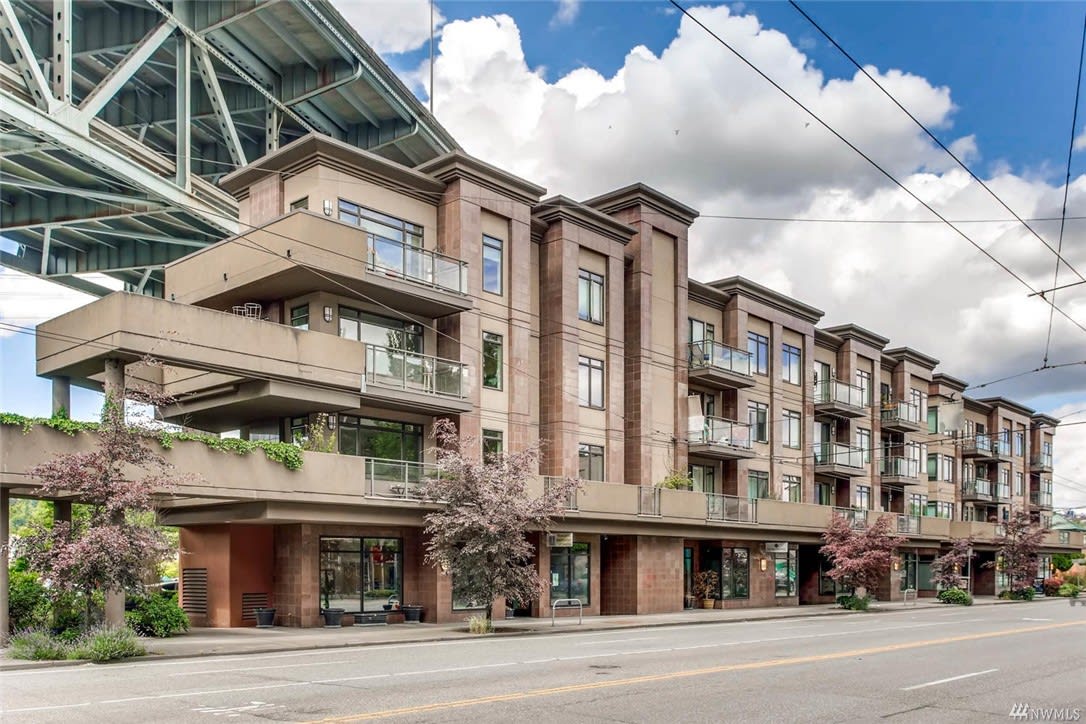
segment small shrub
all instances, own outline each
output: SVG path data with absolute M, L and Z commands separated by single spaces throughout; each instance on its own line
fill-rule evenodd
M 974 602 L 969 592 L 959 588 L 950 588 L 939 592 L 938 596 L 938 600 L 948 604 L 970 606 Z
M 999 595 L 999 599 L 1010 600 L 1017 600 L 1032 601 L 1035 594 L 1034 588 L 1030 587 L 1018 588 L 1020 589 L 1006 590 L 1002 591 Z
M 1061 585 L 1061 581 L 1055 577 L 1045 578 L 1043 584 L 1043 591 L 1045 596 L 1054 596 L 1058 595 L 1058 592 Z
M 469 632 L 473 634 L 486 634 L 493 633 L 494 630 L 492 621 L 484 616 L 475 615 L 468 618 L 467 620 Z
M 118 627 L 105 625 L 92 629 L 83 635 L 70 651 L 69 658 L 76 659 L 85 659 L 97 662 L 102 662 L 144 655 L 146 651 L 138 639 L 134 631 L 126 626 Z
M 1076 584 L 1070 583 L 1064 583 L 1058 588 L 1057 595 L 1064 597 L 1077 597 L 1082 590 L 1082 587 Z
M 693 482 L 689 475 L 684 472 L 672 470 L 657 485 L 661 488 L 679 490 L 692 490 Z
M 71 648 L 68 643 L 52 635 L 49 631 L 41 629 L 32 629 L 16 633 L 11 637 L 9 655 L 12 658 L 27 660 L 61 660 L 69 658 Z
M 872 599 L 871 596 L 842 595 L 837 597 L 837 604 L 843 608 L 850 610 L 860 611 L 864 611 L 868 610 Z
M 136 600 L 132 610 L 125 612 L 125 621 L 138 635 L 162 638 L 169 637 L 189 629 L 189 622 L 185 613 L 178 604 L 175 594 L 163 592 L 143 597 Z
M 853 596 L 850 594 L 845 594 L 837 596 L 836 601 L 837 605 L 843 608 L 849 608 L 849 605 Z
M 48 593 L 36 573 L 26 570 L 25 562 L 20 559 L 9 570 L 9 603 L 10 631 L 20 631 L 43 628 L 49 623 L 50 607 Z

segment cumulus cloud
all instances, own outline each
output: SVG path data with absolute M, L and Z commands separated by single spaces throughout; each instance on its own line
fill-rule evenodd
M 47 282 L 11 269 L 0 267 L 0 322 L 23 327 L 32 327 L 40 322 L 67 312 L 92 300 L 93 296 L 53 283 Z M 7 326 L 0 326 L 0 338 L 19 333 Z M 102 283 L 102 275 L 96 275 L 95 282 Z
M 546 186 L 550 192 L 584 198 L 640 180 L 706 213 L 691 229 L 690 267 L 701 281 L 739 273 L 826 310 L 825 323 L 856 322 L 943 360 L 942 370 L 976 383 L 1040 365 L 1049 308 L 950 229 L 937 224 L 848 224 L 747 222 L 707 217 L 719 215 L 931 221 L 931 215 L 686 18 L 675 37 L 659 55 L 642 46 L 631 48 L 615 75 L 608 77 L 591 68 L 580 68 L 551 82 L 526 62 L 516 22 L 506 15 L 452 22 L 445 26 L 435 67 L 436 113 L 467 151 Z M 943 153 L 862 74 L 830 80 L 793 41 L 734 7 L 695 8 L 698 18 L 931 205 L 951 219 L 1002 219 L 1007 213 Z M 937 130 L 959 156 L 972 161 L 981 155 L 975 136 L 952 134 L 955 107 L 949 89 L 902 69 L 866 69 L 926 126 Z M 1014 221 L 960 225 L 976 243 L 1004 261 L 1037 289 L 1051 285 L 1054 256 Z M 1039 176 L 1016 175 L 1004 166 L 985 181 L 1022 216 L 1058 216 L 1063 192 Z M 1086 390 L 1086 375 L 1055 371 L 987 390 L 992 394 L 1032 396 Z M 1083 333 L 1056 316 L 1050 362 L 1083 358 Z M 1086 274 L 1086 250 L 1078 227 L 1071 226 L 1064 243 L 1065 255 Z M 1072 316 L 1086 323 L 1086 295 L 1066 293 L 1058 301 Z M 1070 204 L 1078 209 L 1086 203 L 1086 178 L 1073 183 Z M 1034 227 L 1052 244 L 1059 224 L 1037 222 Z
M 344 17 L 359 33 L 364 40 L 379 53 L 402 53 L 416 50 L 430 39 L 431 8 L 429 0 L 331 0 Z M 435 5 L 433 17 L 435 32 L 446 20 Z
M 1053 481 L 1053 502 L 1056 509 L 1086 506 L 1086 424 L 1072 424 L 1086 421 L 1086 395 L 1079 399 L 1060 406 L 1049 413 L 1069 424 L 1057 429 L 1054 448 L 1054 469 L 1057 473 Z
M 550 22 L 552 28 L 560 26 L 572 24 L 579 13 L 581 4 L 580 0 L 558 0 L 558 7 Z

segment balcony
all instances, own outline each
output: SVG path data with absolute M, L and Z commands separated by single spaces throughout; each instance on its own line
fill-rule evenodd
M 963 480 L 961 488 L 963 501 L 993 502 L 993 482 L 989 480 L 979 479 L 973 479 Z
M 999 501 L 1009 501 L 1011 497 L 1011 489 L 1009 483 L 996 483 L 994 487 L 994 498 Z
M 711 521 L 730 522 L 757 523 L 757 499 L 715 494 L 707 494 L 707 520 Z
M 363 399 L 379 401 L 386 407 L 408 411 L 423 411 L 433 414 L 468 412 L 472 407 L 466 395 L 467 366 L 459 362 L 365 343 L 365 365 L 361 390 Z
M 893 456 L 891 457 L 883 457 L 880 462 L 881 485 L 902 488 L 907 485 L 919 484 L 920 465 L 918 460 L 912 458 Z
M 838 443 L 819 443 L 814 446 L 815 468 L 815 473 L 837 478 L 846 479 L 867 474 L 867 470 L 864 458 L 865 452 L 860 448 Z
M 1050 510 L 1053 508 L 1052 495 L 1051 491 L 1030 491 L 1030 503 L 1032 507 L 1037 508 Z
M 690 343 L 688 347 L 689 361 L 689 381 L 717 389 L 741 389 L 753 386 L 754 382 L 751 372 L 751 356 L 748 352 L 709 340 Z
M 661 489 L 653 486 L 639 486 L 638 501 L 638 509 L 637 513 L 639 516 L 656 517 L 661 517 Z
M 1051 473 L 1053 468 L 1053 455 L 1050 453 L 1041 453 L 1031 456 L 1030 463 L 1030 471 L 1037 473 Z
M 901 534 L 907 534 L 918 535 L 921 530 L 921 516 L 917 515 L 899 515 L 896 516 L 897 520 L 897 532 Z
M 427 287 L 462 295 L 467 294 L 467 264 L 461 260 L 428 250 L 372 234 L 367 234 L 369 248 L 367 262 L 367 267 L 370 271 L 405 280 Z
M 747 459 L 756 455 L 752 449 L 750 425 L 715 417 L 706 416 L 702 418 L 690 418 L 691 428 L 688 433 L 689 447 L 689 454 L 723 460 Z M 699 420 L 703 421 L 700 427 L 696 427 Z
M 833 514 L 845 518 L 851 528 L 855 530 L 861 530 L 865 528 L 867 524 L 867 511 L 862 509 L 833 507 Z
M 566 512 L 575 512 L 579 511 L 579 490 L 575 488 L 569 491 L 564 502 L 564 508 Z M 544 476 L 544 488 L 549 491 L 553 486 L 564 479 L 556 476 Z
M 365 496 L 370 497 L 418 501 L 422 500 L 422 489 L 427 478 L 432 477 L 439 472 L 436 464 L 397 460 L 377 459 L 365 459 Z
M 881 426 L 883 431 L 889 431 L 905 433 L 920 433 L 927 431 L 927 424 L 926 419 L 921 417 L 921 411 L 919 405 L 904 401 L 884 403 L 881 410 Z
M 1002 462 L 1006 456 L 1002 449 L 1002 441 L 996 436 L 988 434 L 979 434 L 964 438 L 961 442 L 962 458 L 972 458 L 981 462 Z
M 865 392 L 862 388 L 832 379 L 828 379 L 814 383 L 814 410 L 816 415 L 826 415 L 842 418 L 859 418 L 869 414 L 869 403 L 866 398 Z

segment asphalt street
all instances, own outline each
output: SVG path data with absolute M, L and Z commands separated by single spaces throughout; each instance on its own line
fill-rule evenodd
M 0 718 L 5 722 L 194 722 L 215 720 L 469 722 L 807 722 L 879 721 L 932 722 L 1016 721 L 1011 712 L 1063 711 L 1066 720 L 1086 721 L 1086 607 L 1052 601 L 1029 604 L 960 608 L 910 609 L 835 617 L 648 628 L 462 640 L 193 659 L 137 662 L 4 672 L 0 677 Z

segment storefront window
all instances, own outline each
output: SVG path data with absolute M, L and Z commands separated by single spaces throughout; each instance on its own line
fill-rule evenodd
M 579 599 L 584 606 L 590 604 L 590 546 L 586 543 L 575 543 L 569 548 L 551 548 L 551 591 L 550 598 L 552 602 L 559 599 L 570 598 Z
M 723 548 L 721 554 L 721 599 L 744 599 L 749 597 L 749 550 L 745 548 Z
M 341 415 L 339 426 L 339 450 L 341 454 L 357 455 L 386 460 L 400 460 L 418 462 L 422 461 L 423 443 L 423 425 L 358 417 L 350 415 Z
M 398 538 L 321 537 L 320 542 L 320 608 L 343 608 L 347 613 L 378 612 L 393 598 L 402 602 L 402 544 Z
M 796 595 L 796 575 L 797 569 L 796 552 L 793 548 L 786 553 L 773 553 L 773 559 L 776 597 L 790 597 Z

